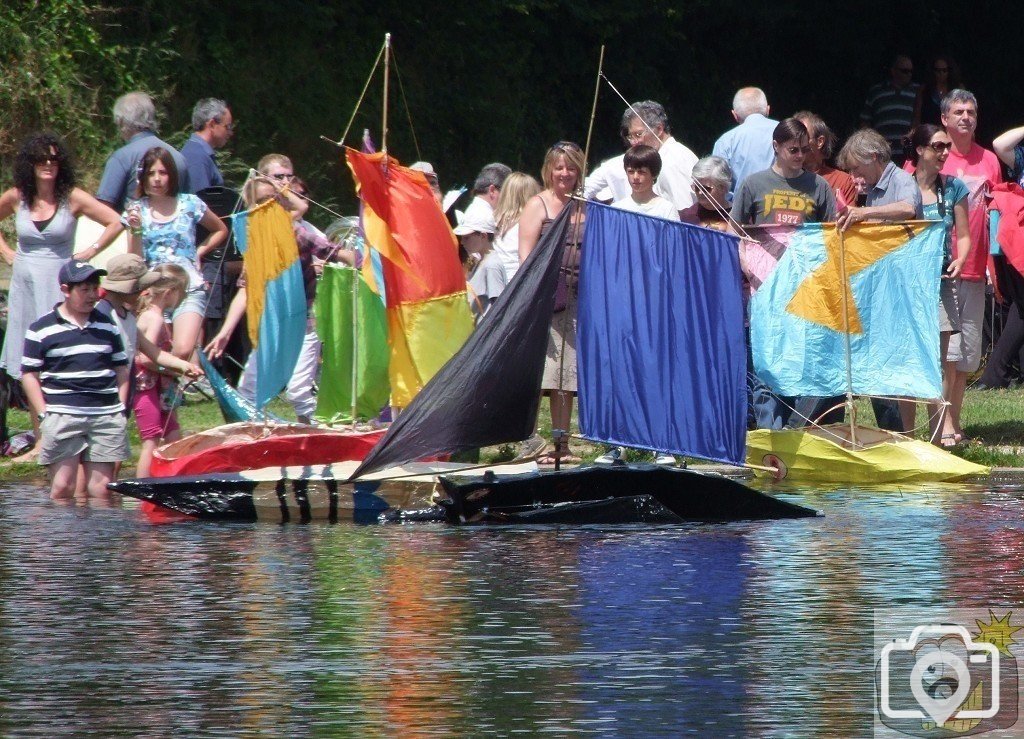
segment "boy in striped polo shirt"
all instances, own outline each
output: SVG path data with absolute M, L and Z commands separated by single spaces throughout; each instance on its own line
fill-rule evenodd
M 51 481 L 51 499 L 70 500 L 75 490 L 77 470 L 81 462 L 85 472 L 87 494 L 90 499 L 106 501 L 111 497 L 106 485 L 113 479 L 115 464 L 129 457 L 125 409 L 128 389 L 129 365 L 121 336 L 113 321 L 94 308 L 99 298 L 99 278 L 107 273 L 85 262 L 71 260 L 60 269 L 59 278 L 65 301 L 32 324 L 26 335 L 22 368 L 22 382 L 28 402 L 41 423 L 41 447 L 39 463 L 47 466 Z

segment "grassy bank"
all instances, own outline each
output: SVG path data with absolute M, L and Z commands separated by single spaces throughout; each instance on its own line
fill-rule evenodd
M 1005 467 L 1024 467 L 1024 390 L 968 390 L 964 410 L 964 427 L 970 441 L 952 449 L 954 454 L 980 464 Z M 209 429 L 223 422 L 215 402 L 209 400 L 188 398 L 179 411 L 179 422 L 185 434 Z M 42 479 L 46 473 L 36 464 L 9 460 L 0 463 L 0 475 L 7 479 Z M 515 453 L 515 445 L 509 444 L 483 450 L 482 461 L 500 461 L 510 459 Z M 571 444 L 573 452 L 590 461 L 602 452 L 602 447 L 575 438 Z M 9 421 L 12 431 L 30 427 L 27 414 L 20 411 L 10 411 Z M 133 422 L 130 426 L 133 457 L 122 476 L 131 476 L 140 442 Z M 541 435 L 550 438 L 550 415 L 545 401 L 541 407 L 539 427 Z M 271 405 L 272 412 L 286 419 L 295 419 L 290 406 L 279 399 Z M 863 403 L 858 412 L 861 419 L 872 419 L 869 404 Z M 643 459 L 644 454 L 629 452 L 629 459 Z M 923 431 L 918 437 L 927 438 Z

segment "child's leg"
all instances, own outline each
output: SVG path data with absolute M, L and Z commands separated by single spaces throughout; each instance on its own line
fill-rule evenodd
M 110 503 L 112 495 L 107 486 L 114 478 L 115 462 L 85 462 L 84 466 L 87 479 L 88 497 L 91 502 Z
M 152 461 L 153 453 L 158 445 L 158 438 L 141 439 L 140 453 L 136 469 L 136 476 L 141 478 L 150 476 L 150 470 Z
M 50 498 L 54 500 L 63 501 L 69 501 L 74 497 L 79 466 L 80 454 L 69 458 L 52 463 L 47 466 L 51 482 Z

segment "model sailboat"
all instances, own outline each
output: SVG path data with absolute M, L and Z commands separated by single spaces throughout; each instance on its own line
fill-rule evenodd
M 856 483 L 947 480 L 988 473 L 988 469 L 960 459 L 930 444 L 895 433 L 857 426 L 852 396 L 939 399 L 942 393 L 938 351 L 938 286 L 944 230 L 941 223 L 920 221 L 890 224 L 858 224 L 845 233 L 829 222 L 792 227 L 747 227 L 756 242 L 745 247 L 753 295 L 750 302 L 751 344 L 755 372 L 780 396 L 839 397 L 838 405 L 847 407 L 849 423 L 794 429 L 752 431 L 747 438 L 749 462 L 774 470 L 776 479 Z

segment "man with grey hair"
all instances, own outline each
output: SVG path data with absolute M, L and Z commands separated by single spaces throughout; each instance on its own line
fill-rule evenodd
M 625 140 L 630 145 L 645 144 L 657 150 L 662 160 L 662 169 L 654 189 L 657 194 L 672 202 L 676 209 L 681 212 L 695 203 L 692 191 L 692 170 L 698 159 L 692 151 L 672 136 L 666 111 L 662 105 L 654 101 L 641 101 L 633 104 L 624 112 L 621 129 Z
M 956 436 L 962 437 L 960 412 L 968 376 L 980 367 L 985 304 L 986 274 L 990 252 L 990 243 L 986 200 L 991 188 L 1003 181 L 1002 172 L 996 153 L 979 146 L 974 139 L 979 115 L 977 98 L 965 89 L 953 89 L 940 103 L 941 121 L 953 144 L 940 174 L 955 176 L 964 182 L 969 192 L 967 202 L 971 249 L 956 285 L 962 332 L 951 337 L 946 358 L 947 362 L 956 363 L 956 373 L 950 395 L 950 416 Z M 954 258 L 959 257 L 956 251 L 957 240 L 953 238 Z
M 770 168 L 774 160 L 772 136 L 778 121 L 768 118 L 770 107 L 764 92 L 756 87 L 745 87 L 737 91 L 733 100 L 731 113 L 738 125 L 724 133 L 716 142 L 712 154 L 726 160 L 732 168 L 734 177 L 733 187 L 737 187 L 749 174 Z
M 458 223 L 453 232 L 459 237 L 463 247 L 471 257 L 484 255 L 490 248 L 496 229 L 494 209 L 497 203 L 502 185 L 511 172 L 511 168 L 504 164 L 496 162 L 484 166 L 477 176 L 473 186 L 473 199 L 464 213 L 456 211 Z
M 896 166 L 891 160 L 891 151 L 888 143 L 882 135 L 872 129 L 861 129 L 849 138 L 838 156 L 839 164 L 848 171 L 860 190 L 866 197 L 864 206 L 849 205 L 841 209 L 836 221 L 840 229 L 845 230 L 855 223 L 867 221 L 899 221 L 923 218 L 921 192 L 914 177 Z M 906 431 L 898 400 L 872 398 L 872 404 L 878 426 L 883 429 L 900 432 Z M 938 294 L 934 297 L 937 305 Z
M 231 111 L 226 102 L 216 98 L 204 98 L 197 102 L 193 109 L 192 118 L 193 133 L 181 150 L 187 164 L 190 184 L 194 191 L 198 192 L 213 186 L 223 186 L 224 179 L 216 163 L 214 150 L 221 148 L 229 141 L 233 134 L 234 124 Z
M 96 196 L 100 200 L 120 212 L 128 198 L 133 197 L 138 181 L 138 168 L 145 152 L 154 147 L 161 147 L 170 152 L 178 168 L 179 192 L 187 193 L 191 191 L 185 159 L 176 149 L 156 136 L 157 118 L 155 106 L 150 96 L 143 92 L 130 92 L 118 98 L 113 105 L 113 116 L 120 135 L 126 144 L 117 150 L 107 159 Z

